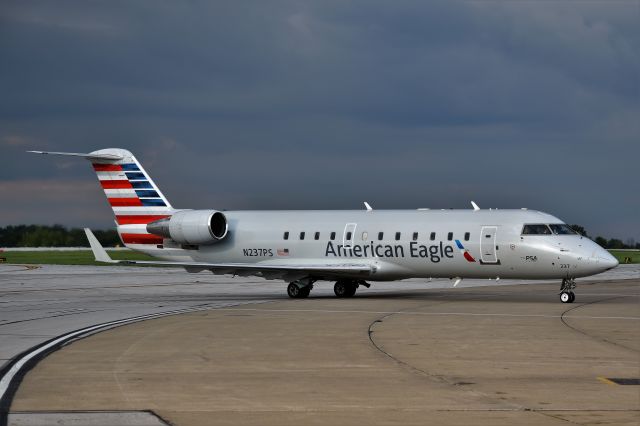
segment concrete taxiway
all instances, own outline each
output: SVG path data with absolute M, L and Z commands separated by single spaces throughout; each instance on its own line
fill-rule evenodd
M 624 265 L 593 281 L 579 281 L 576 304 L 564 305 L 557 301 L 557 284 L 517 285 L 502 280 L 499 286 L 478 288 L 475 281 L 464 282 L 465 287 L 452 289 L 447 281 L 380 284 L 350 300 L 332 298 L 330 284 L 320 285 L 308 300 L 288 300 L 283 283 L 203 274 L 190 275 L 178 270 L 137 268 L 49 267 L 32 270 L 7 266 L 0 270 L 0 354 L 9 362 L 32 347 L 64 333 L 97 324 L 139 316 L 196 310 L 192 312 L 130 323 L 76 341 L 43 358 L 22 380 L 11 401 L 12 424 L 203 424 L 559 424 L 637 424 L 640 420 L 640 385 L 617 385 L 613 379 L 640 379 L 640 283 L 638 267 Z

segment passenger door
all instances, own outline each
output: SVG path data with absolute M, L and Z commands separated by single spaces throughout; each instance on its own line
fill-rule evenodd
M 487 264 L 496 264 L 500 262 L 497 258 L 496 244 L 497 226 L 483 226 L 481 232 L 480 250 L 481 252 L 481 262 Z

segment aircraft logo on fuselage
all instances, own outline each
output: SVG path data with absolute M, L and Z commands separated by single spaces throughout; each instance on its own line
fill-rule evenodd
M 454 257 L 454 248 L 449 245 L 445 245 L 442 241 L 438 244 L 428 245 L 423 245 L 416 242 L 410 242 L 408 246 L 401 244 L 377 244 L 372 241 L 368 244 L 355 244 L 349 245 L 335 244 L 329 240 L 326 247 L 325 254 L 326 257 L 347 257 L 366 258 L 370 257 L 387 258 L 402 258 L 406 257 L 417 258 L 423 258 L 435 263 L 439 263 L 442 259 Z

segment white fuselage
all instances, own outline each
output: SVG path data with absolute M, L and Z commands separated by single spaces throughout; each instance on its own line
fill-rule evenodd
M 593 275 L 615 267 L 619 263 L 609 253 L 587 238 L 577 234 L 556 217 L 538 211 L 520 210 L 481 210 L 474 204 L 474 210 L 370 210 L 350 211 L 228 211 L 175 209 L 131 152 L 120 148 L 108 148 L 85 154 L 33 151 L 38 154 L 83 157 L 90 161 L 115 216 L 118 231 L 124 245 L 160 258 L 165 261 L 137 261 L 133 263 L 181 266 L 192 272 L 209 270 L 215 273 L 260 276 L 269 279 L 282 279 L 291 283 L 288 292 L 291 297 L 308 296 L 314 281 L 324 279 L 336 280 L 335 295 L 352 296 L 359 285 L 366 285 L 365 280 L 386 281 L 413 277 L 563 279 L 563 302 L 572 302 L 573 278 Z M 113 262 L 91 234 L 86 233 L 98 260 Z
M 365 279 L 373 281 L 383 281 L 415 277 L 424 278 L 510 278 L 533 279 L 572 278 L 596 274 L 615 267 L 618 263 L 608 252 L 587 238 L 576 234 L 562 235 L 522 235 L 525 224 L 563 224 L 560 220 L 546 213 L 524 210 L 400 210 L 346 211 L 224 211 L 228 224 L 228 236 L 215 244 L 185 247 L 166 240 L 162 248 L 143 246 L 136 248 L 166 260 L 220 263 L 247 263 L 268 265 L 289 264 L 346 264 L 356 262 L 366 262 L 372 265 L 375 272 Z M 318 274 L 314 279 L 334 279 L 350 275 Z

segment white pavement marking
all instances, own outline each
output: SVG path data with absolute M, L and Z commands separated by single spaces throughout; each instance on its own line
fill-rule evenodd
M 24 355 L 18 360 L 15 363 L 0 380 L 0 400 L 2 400 L 7 392 L 12 381 L 21 370 L 29 361 L 52 348 L 81 336 L 85 336 L 92 333 L 122 325 L 168 316 L 207 310 L 212 308 L 190 308 L 179 310 L 153 314 L 144 315 L 100 324 L 84 328 L 61 336 L 40 347 Z

